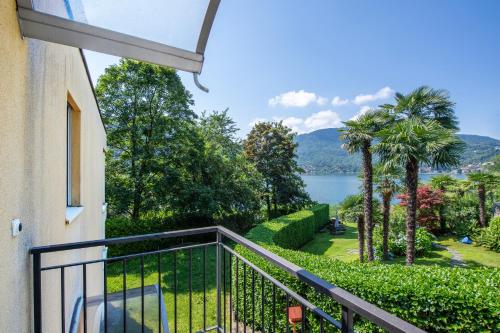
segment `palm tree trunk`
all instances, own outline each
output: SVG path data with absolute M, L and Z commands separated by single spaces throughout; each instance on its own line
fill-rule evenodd
M 486 203 L 485 205 L 486 199 L 486 193 L 484 184 L 479 184 L 478 187 L 479 208 L 479 218 L 480 226 L 484 228 L 485 227 L 487 226 L 486 217 Z
M 392 195 L 392 194 L 388 193 L 384 193 L 383 196 L 383 223 L 382 227 L 383 241 L 383 257 L 384 259 L 388 259 L 388 254 L 389 250 L 388 247 L 389 229 L 390 207 L 390 203 Z
M 360 262 L 364 262 L 364 220 L 363 216 L 359 215 L 357 221 L 358 237 L 359 257 Z
M 407 213 L 406 222 L 406 228 L 407 226 L 406 235 L 407 244 L 406 263 L 407 265 L 411 265 L 414 263 L 415 251 L 416 217 L 417 213 L 417 198 L 418 176 L 418 160 L 412 158 L 407 162 L 406 167 L 406 185 L 408 193 Z
M 364 218 L 366 230 L 367 245 L 368 259 L 369 262 L 374 260 L 373 239 L 373 199 L 372 201 L 373 193 L 372 156 L 370 150 L 370 142 L 366 141 L 363 146 L 362 152 L 363 156 L 363 167 L 364 175 L 363 179 L 364 191 Z

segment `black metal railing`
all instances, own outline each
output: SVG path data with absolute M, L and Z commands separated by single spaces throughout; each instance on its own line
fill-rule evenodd
M 99 330 L 105 333 L 134 331 L 149 332 L 205 332 L 214 330 L 218 332 L 290 332 L 290 330 L 304 332 L 354 332 L 354 315 L 390 332 L 423 332 L 422 330 L 339 288 L 235 233 L 223 227 L 202 228 L 145 235 L 36 247 L 29 250 L 33 257 L 33 271 L 34 333 L 41 333 L 45 327 L 55 328 L 58 324 L 62 333 L 73 331 L 75 325 L 80 325 L 85 333 L 95 331 L 95 325 L 90 325 L 89 307 L 93 307 L 94 317 L 101 321 Z M 131 243 L 171 239 L 185 239 L 191 237 L 190 242 L 152 251 L 42 266 L 42 256 L 50 256 L 65 251 L 81 251 L 85 249 Z M 235 250 L 235 245 L 240 245 L 267 262 L 279 268 L 339 304 L 341 314 L 327 313 L 300 294 Z M 80 283 L 72 284 L 73 294 L 76 285 L 81 286 L 77 304 L 81 304 L 81 321 L 73 319 L 78 317 L 73 310 L 72 320 L 68 321 L 67 301 L 71 298 L 66 287 L 69 278 L 78 279 Z M 59 301 L 44 291 L 55 282 L 43 274 L 59 270 Z M 46 310 L 45 302 L 60 303 L 60 308 L 55 315 L 52 305 L 50 313 Z M 90 296 L 88 291 L 91 284 L 95 294 Z M 132 305 L 138 303 L 137 310 L 131 311 Z M 89 270 L 94 272 L 93 278 L 89 279 Z M 49 314 L 51 322 L 43 324 Z M 53 320 L 54 316 L 59 317 L 57 325 Z

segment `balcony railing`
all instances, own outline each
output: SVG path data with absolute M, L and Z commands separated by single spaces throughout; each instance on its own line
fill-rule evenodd
M 61 332 L 133 332 L 176 332 L 180 331 L 199 332 L 213 331 L 220 332 L 280 332 L 293 330 L 303 332 L 354 332 L 354 317 L 358 316 L 390 332 L 423 332 L 422 330 L 326 281 L 233 232 L 223 227 L 202 228 L 136 236 L 36 247 L 29 250 L 33 257 L 33 272 L 34 332 L 39 333 L 48 325 L 54 327 L 54 317 L 59 321 Z M 341 315 L 327 313 L 235 251 L 235 245 L 242 246 L 341 305 Z M 121 244 L 145 242 L 171 241 L 189 238 L 190 242 L 150 251 L 106 258 L 97 258 L 54 264 L 42 265 L 42 255 L 50 263 L 57 261 L 61 252 L 86 251 Z M 67 308 L 68 299 L 79 299 L 70 306 L 81 310 L 73 311 Z M 162 290 L 168 290 L 170 301 L 166 304 Z M 91 324 L 91 313 L 100 321 L 99 325 Z M 202 307 L 202 311 L 193 311 L 194 306 Z M 135 283 L 129 278 L 133 275 L 138 279 Z M 71 283 L 70 279 L 77 279 L 79 283 Z M 113 287 L 108 280 L 112 277 L 114 282 Z M 198 298 L 195 305 L 192 297 Z M 215 293 L 215 297 L 210 297 L 209 293 Z M 42 324 L 45 319 L 51 322 Z M 180 305 L 180 296 L 184 305 Z

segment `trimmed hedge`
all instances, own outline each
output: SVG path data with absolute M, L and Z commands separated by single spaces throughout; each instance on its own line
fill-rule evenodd
M 246 236 L 249 240 L 258 240 L 267 244 L 274 244 L 281 247 L 291 249 L 297 249 L 313 239 L 315 231 L 327 223 L 329 219 L 329 206 L 325 204 L 315 206 L 310 209 L 303 210 L 268 221 L 258 225 L 249 231 Z
M 329 210 L 330 208 L 328 204 L 319 204 L 309 209 L 314 213 L 315 219 L 316 220 L 315 227 L 316 231 L 319 230 L 330 221 L 330 212 Z
M 327 257 L 291 250 L 299 247 L 294 240 L 294 236 L 284 224 L 289 220 L 279 218 L 251 230 L 246 237 L 282 257 L 317 275 L 325 280 L 342 288 L 425 330 L 432 332 L 500 332 L 500 269 L 484 268 L 473 269 L 418 266 L 407 267 L 398 265 L 346 263 Z M 243 256 L 304 297 L 336 318 L 340 319 L 340 307 L 336 302 L 321 294 L 241 246 L 237 246 L 236 250 Z M 251 298 L 255 297 L 256 328 L 261 329 L 261 279 L 256 279 L 255 292 L 249 292 L 252 281 L 250 272 L 247 268 L 247 298 L 243 300 L 243 271 L 240 263 L 238 271 L 239 282 L 238 317 L 243 321 L 243 304 L 247 303 L 247 323 L 251 324 Z M 285 331 L 285 325 L 285 296 L 279 292 L 276 300 L 277 318 L 277 331 Z M 271 308 L 272 290 L 270 283 L 264 283 L 264 296 L 265 328 L 269 327 L 272 316 Z M 382 331 L 370 323 L 356 316 L 356 330 L 360 332 Z M 308 313 L 307 321 L 313 332 L 318 330 L 318 321 Z M 286 236 L 276 236 L 285 230 Z M 280 246 L 275 240 L 280 239 Z M 295 226 L 296 221 L 291 219 Z

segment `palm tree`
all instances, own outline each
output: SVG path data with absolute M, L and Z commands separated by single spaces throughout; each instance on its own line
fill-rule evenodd
M 340 204 L 339 213 L 342 219 L 348 220 L 357 223 L 358 249 L 359 258 L 360 262 L 364 262 L 365 235 L 364 230 L 364 215 L 363 198 L 361 194 L 347 196 Z
M 372 161 L 371 144 L 377 131 L 381 129 L 383 125 L 387 120 L 388 113 L 380 111 L 371 110 L 355 119 L 344 122 L 346 128 L 342 129 L 341 139 L 344 141 L 343 148 L 351 153 L 361 152 L 363 163 L 363 183 L 364 205 L 364 222 L 366 230 L 366 237 L 368 257 L 368 261 L 374 261 L 373 238 L 373 229 L 374 225 L 373 220 L 373 172 Z M 358 234 L 362 231 L 358 229 Z
M 479 201 L 479 223 L 481 227 L 487 227 L 486 210 L 486 193 L 490 188 L 494 188 L 496 186 L 500 183 L 499 177 L 491 173 L 479 172 L 475 172 L 468 175 L 468 180 L 477 188 L 477 192 Z
M 430 183 L 432 187 L 441 191 L 445 193 L 450 186 L 454 186 L 457 182 L 456 179 L 446 174 L 435 175 L 431 180 Z M 440 228 L 440 232 L 443 234 L 446 230 L 446 223 L 444 215 L 444 204 L 439 206 L 438 216 L 439 220 Z M 446 202 L 446 196 L 445 199 Z
M 382 164 L 377 164 L 374 170 L 374 180 L 375 188 L 382 198 L 383 214 L 382 232 L 383 238 L 383 258 L 388 259 L 388 249 L 389 227 L 391 201 L 395 193 L 400 189 L 399 180 L 402 176 L 402 172 L 401 168 L 396 168 L 385 170 Z
M 448 167 L 458 164 L 460 152 L 463 148 L 463 144 L 456 135 L 457 127 L 457 121 L 453 111 L 454 103 L 450 101 L 448 94 L 442 90 L 437 90 L 424 86 L 418 88 L 406 95 L 397 92 L 395 96 L 396 101 L 394 105 L 388 104 L 380 106 L 394 117 L 394 125 L 386 127 L 377 134 L 381 142 L 375 146 L 374 151 L 378 152 L 385 168 L 400 166 L 405 168 L 405 183 L 408 195 L 407 215 L 406 219 L 407 229 L 407 255 L 406 262 L 408 266 L 414 263 L 415 236 L 416 228 L 417 193 L 419 166 L 422 162 L 436 167 Z

